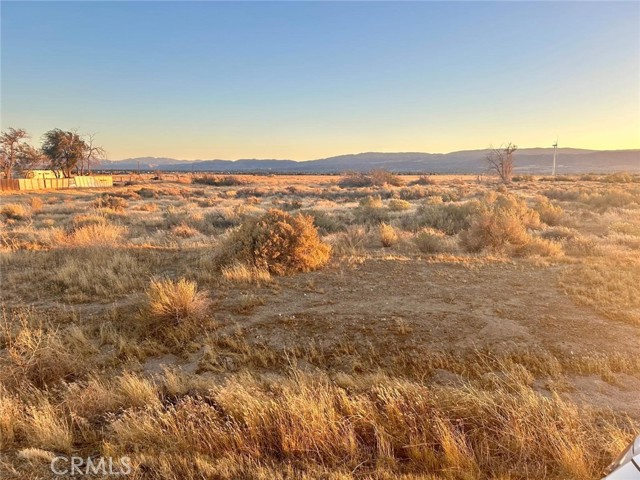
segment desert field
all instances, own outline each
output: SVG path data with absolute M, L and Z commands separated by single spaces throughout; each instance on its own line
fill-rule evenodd
M 14 193 L 0 195 L 2 308 L 0 324 L 0 477 L 4 479 L 51 478 L 50 461 L 56 455 L 131 458 L 131 479 L 423 479 L 436 480 L 597 479 L 640 429 L 640 177 L 623 174 L 543 178 L 520 175 L 509 186 L 474 176 L 401 176 L 376 172 L 341 176 L 182 175 L 173 180 L 134 176 L 114 188 Z

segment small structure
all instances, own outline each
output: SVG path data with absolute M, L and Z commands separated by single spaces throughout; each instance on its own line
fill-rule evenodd
M 25 176 L 25 178 L 34 179 L 49 179 L 58 178 L 53 170 L 36 170 L 38 169 L 28 172 Z

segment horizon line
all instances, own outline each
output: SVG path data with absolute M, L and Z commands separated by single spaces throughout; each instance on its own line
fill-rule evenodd
M 439 155 L 448 155 L 457 153 L 490 151 L 493 147 L 486 147 L 484 148 L 457 150 L 447 152 L 406 151 L 366 151 L 354 153 L 346 153 L 334 155 L 326 157 L 312 158 L 302 160 L 298 160 L 286 158 L 259 158 L 243 157 L 234 159 L 214 158 L 206 158 L 188 159 L 163 156 L 140 156 L 117 159 L 112 160 L 108 158 L 103 160 L 116 162 L 143 158 L 148 159 L 165 159 L 174 160 L 178 162 L 194 162 L 217 161 L 234 162 L 250 160 L 251 161 L 275 161 L 306 162 L 330 159 L 332 158 L 372 154 L 416 154 Z M 581 150 L 587 152 L 625 152 L 640 151 L 640 147 L 636 148 L 593 149 L 577 147 L 558 147 L 558 151 L 565 150 Z M 552 145 L 545 147 L 518 147 L 518 151 L 540 149 L 553 149 Z

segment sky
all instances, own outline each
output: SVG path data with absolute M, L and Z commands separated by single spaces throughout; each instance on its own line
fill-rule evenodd
M 52 128 L 73 129 L 94 134 L 111 159 L 150 156 L 190 159 L 274 158 L 304 160 L 357 152 L 444 152 L 480 148 L 512 142 L 522 147 L 549 146 L 558 138 L 560 146 L 599 149 L 640 149 L 640 2 L 279 2 L 1 2 L 0 124 L 3 130 L 9 127 L 26 128 L 37 145 L 43 133 Z

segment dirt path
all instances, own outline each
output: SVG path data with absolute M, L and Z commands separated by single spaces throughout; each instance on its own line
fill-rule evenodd
M 315 337 L 326 344 L 343 337 L 363 336 L 374 342 L 383 340 L 385 332 L 396 328 L 396 324 L 406 324 L 411 330 L 411 343 L 431 348 L 466 349 L 477 347 L 487 347 L 495 350 L 514 345 L 539 346 L 576 354 L 617 352 L 632 355 L 640 354 L 637 327 L 611 321 L 589 309 L 575 305 L 557 286 L 556 278 L 560 267 L 536 268 L 526 265 L 497 263 L 469 268 L 462 265 L 411 260 L 371 260 L 345 271 L 331 270 L 282 279 L 282 293 L 270 298 L 265 306 L 259 307 L 247 320 L 247 326 L 252 326 L 276 344 L 294 342 L 300 337 Z M 284 320 L 288 328 L 273 328 Z

